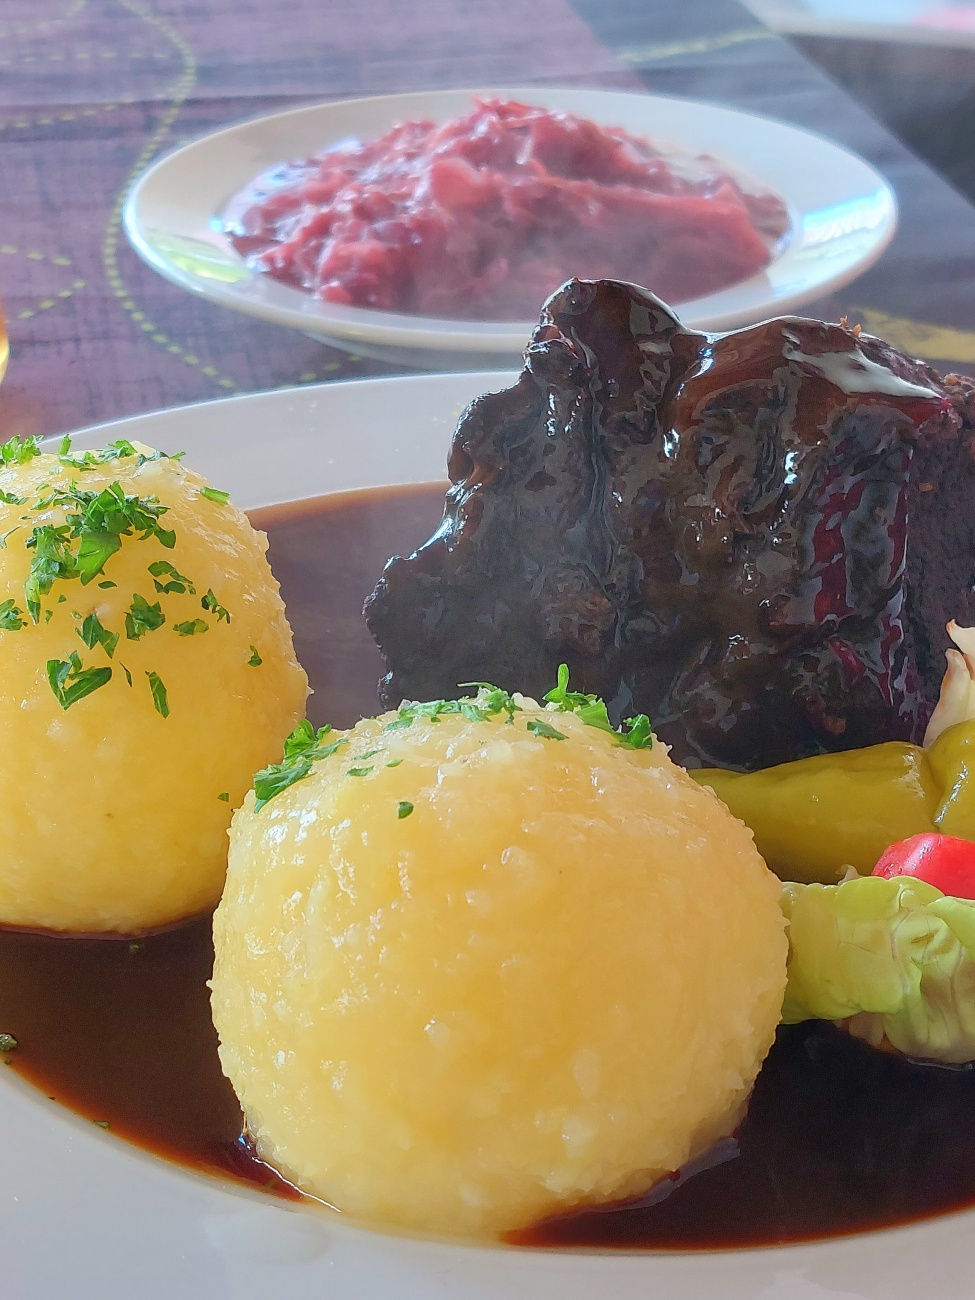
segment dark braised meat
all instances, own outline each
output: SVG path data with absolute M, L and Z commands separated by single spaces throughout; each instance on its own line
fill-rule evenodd
M 462 416 L 451 447 L 445 517 L 438 532 L 410 558 L 392 558 L 366 606 L 366 617 L 390 670 L 381 687 L 385 703 L 457 695 L 457 683 L 484 680 L 538 695 L 551 687 L 560 661 L 569 663 L 574 687 L 603 695 L 615 720 L 644 711 L 681 762 L 749 769 L 829 750 L 921 737 L 944 671 L 945 622 L 975 623 L 975 381 L 938 372 L 853 329 L 790 317 L 715 337 L 684 330 L 667 307 L 643 289 L 613 281 L 571 281 L 547 302 L 515 387 L 477 399 Z

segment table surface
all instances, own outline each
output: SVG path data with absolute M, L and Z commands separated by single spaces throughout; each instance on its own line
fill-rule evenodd
M 144 267 L 126 245 L 119 216 L 129 185 L 155 156 L 217 127 L 270 111 L 331 98 L 447 86 L 550 84 L 599 85 L 693 97 L 753 110 L 816 130 L 870 159 L 895 187 L 902 210 L 901 230 L 881 262 L 846 288 L 810 306 L 810 314 L 855 320 L 948 370 L 975 371 L 975 209 L 823 75 L 733 0 L 700 0 L 678 7 L 669 0 L 334 0 L 290 0 L 285 9 L 253 0 L 4 0 L 0 13 L 0 191 L 5 197 L 0 243 L 0 291 L 11 336 L 11 362 L 0 392 L 2 436 L 57 432 L 142 411 L 248 391 L 392 372 L 394 368 L 336 351 L 286 329 L 257 322 L 190 297 Z

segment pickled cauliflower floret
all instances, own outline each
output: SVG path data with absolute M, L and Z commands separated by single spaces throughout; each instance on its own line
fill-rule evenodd
M 491 1236 L 566 1210 L 638 1195 L 734 1130 L 773 1037 L 785 987 L 786 945 L 778 884 L 756 852 L 749 831 L 669 759 L 642 719 L 625 739 L 609 730 L 601 704 L 560 693 L 564 713 L 484 687 L 474 702 L 407 706 L 341 733 L 295 733 L 281 765 L 263 772 L 233 822 L 228 879 L 214 922 L 213 1010 L 223 1067 L 238 1093 L 258 1153 L 302 1189 L 363 1220 L 435 1233 Z
M 138 933 L 206 911 L 219 898 L 226 867 L 226 834 L 232 813 L 250 786 L 253 771 L 275 754 L 304 711 L 308 681 L 297 663 L 282 601 L 266 560 L 266 538 L 219 492 L 175 460 L 123 441 L 98 452 L 41 454 L 34 439 L 0 446 L 0 811 L 5 836 L 0 868 L 0 924 L 60 931 Z

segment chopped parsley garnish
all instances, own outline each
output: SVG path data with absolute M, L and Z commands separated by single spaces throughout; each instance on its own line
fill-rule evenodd
M 59 450 L 59 460 L 64 466 L 84 471 L 93 469 L 123 458 L 138 457 L 138 466 L 163 459 L 179 460 L 183 453 L 171 457 L 162 452 L 157 451 L 147 454 L 140 452 L 129 440 L 120 439 L 108 444 L 104 448 L 84 451 L 80 456 L 71 457 L 71 438 L 66 436 L 61 442 Z
M 225 607 L 220 604 L 213 592 L 212 589 L 208 589 L 201 601 L 202 608 L 208 612 L 215 614 L 218 622 L 224 620 L 229 623 L 231 620 L 231 616 Z
M 323 739 L 331 729 L 327 726 L 315 731 L 306 719 L 295 730 L 286 742 L 283 762 L 265 768 L 254 777 L 255 811 L 259 811 L 274 796 L 308 774 L 314 761 L 329 756 L 347 742 L 345 737 L 325 745 Z M 482 721 L 507 714 L 506 722 L 510 723 L 521 709 L 510 693 L 486 683 L 462 683 L 463 686 L 478 686 L 478 695 L 459 699 L 403 703 L 393 720 L 383 727 L 386 732 L 407 728 L 422 717 L 434 722 L 445 716 L 461 716 L 473 721 Z M 569 712 L 577 714 L 582 721 L 616 737 L 619 744 L 641 749 L 653 746 L 653 735 L 649 718 L 642 714 L 626 720 L 622 729 L 614 729 L 609 721 L 605 705 L 597 696 L 568 691 L 568 668 L 563 664 L 559 670 L 557 687 L 544 698 L 553 706 L 550 713 Z M 544 718 L 528 718 L 525 725 L 534 735 L 547 739 L 564 740 L 569 738 Z M 374 769 L 371 765 L 347 768 L 347 776 L 368 776 Z M 413 805 L 403 800 L 398 806 L 398 817 L 406 817 L 413 811 Z M 402 757 L 388 760 L 385 766 L 394 769 L 403 762 Z M 359 756 L 359 764 L 381 751 L 371 750 Z
M 132 688 L 133 682 L 131 673 L 127 667 L 123 664 L 119 664 L 126 679 L 128 686 Z
M 230 492 L 219 490 L 209 486 L 206 486 L 200 489 L 200 495 L 205 498 L 221 505 L 226 505 L 230 499 Z
M 218 800 L 229 803 L 229 792 L 223 792 L 217 795 Z
M 104 1129 L 110 1129 L 110 1122 L 106 1120 L 94 1120 L 93 1123 L 97 1126 Z
M 26 548 L 34 551 L 27 580 L 25 584 L 25 599 L 28 610 L 35 625 L 40 619 L 40 598 L 49 593 L 56 580 L 77 578 L 79 571 L 78 562 L 71 549 L 70 527 L 65 524 L 59 526 L 45 525 L 35 527 L 25 543 Z
M 605 703 L 597 695 L 568 691 L 569 671 L 567 664 L 561 664 L 558 669 L 557 686 L 544 696 L 544 700 L 557 706 L 558 711 L 575 713 L 586 724 L 610 732 L 615 731 L 609 719 Z
M 0 490 L 0 502 L 10 505 L 17 506 L 25 504 L 26 498 L 19 497 L 12 493 Z
M 54 659 L 47 661 L 46 669 L 50 686 L 60 706 L 65 710 L 106 684 L 112 678 L 112 668 L 106 667 L 84 669 L 79 656 L 76 652 L 71 654 L 67 660 L 62 661 Z
M 620 731 L 620 739 L 619 743 L 637 749 L 652 748 L 653 742 L 652 725 L 648 716 L 644 714 L 639 714 L 634 717 L 624 720 L 624 726 L 630 729 L 626 732 Z
M 0 461 L 4 466 L 11 465 L 24 465 L 41 454 L 38 436 L 27 437 L 22 439 L 14 435 L 0 446 Z
M 18 1041 L 13 1035 L 4 1032 L 0 1032 L 0 1053 L 8 1053 L 17 1049 L 18 1045 Z
M 257 649 L 254 645 L 250 646 L 251 653 L 249 658 L 247 661 L 248 666 L 258 667 L 257 666 L 262 666 L 263 660 Z
M 120 549 L 123 537 L 137 535 L 140 541 L 154 538 L 170 550 L 175 544 L 175 533 L 162 527 L 158 520 L 169 509 L 154 498 L 128 497 L 116 481 L 99 492 L 56 488 L 35 503 L 36 510 L 59 507 L 65 510 L 65 522 L 60 525 L 41 525 L 34 528 L 24 545 L 34 552 L 25 589 L 27 608 L 34 622 L 40 621 L 40 598 L 49 593 L 55 581 L 79 578 L 84 586 L 103 574 L 105 562 Z
M 328 743 L 323 742 L 332 729 L 327 724 L 316 731 L 306 718 L 300 723 L 286 740 L 284 746 L 284 757 L 280 763 L 270 765 L 256 774 L 254 779 L 255 811 L 260 811 L 269 800 L 309 774 L 313 762 L 329 757 L 348 742 L 345 736 Z
M 146 675 L 148 679 L 154 707 L 163 718 L 167 718 L 170 712 L 166 687 L 156 672 L 147 671 Z
M 136 593 L 125 617 L 126 638 L 130 640 L 139 640 L 144 635 L 161 627 L 166 621 L 159 602 L 151 605 L 145 598 Z
M 105 580 L 97 584 L 100 589 L 108 589 L 117 587 L 117 583 L 111 580 Z
M 173 625 L 173 631 L 182 636 L 191 636 L 206 633 L 209 629 L 209 625 L 203 619 L 195 619 Z
M 102 573 L 104 562 L 121 547 L 121 538 L 137 534 L 140 540 L 155 538 L 169 550 L 175 545 L 175 533 L 162 527 L 158 520 L 170 509 L 155 498 L 126 495 L 117 481 L 97 492 L 76 488 L 53 490 L 50 495 L 37 503 L 38 508 L 61 507 L 66 511 L 65 523 L 72 539 L 79 539 L 78 572 L 84 585 Z
M 399 801 L 397 807 L 397 815 L 398 819 L 403 819 L 409 816 L 414 810 L 414 804 L 408 801 Z
M 595 695 L 568 690 L 569 672 L 567 665 L 561 664 L 558 669 L 557 686 L 545 695 L 545 701 L 556 706 L 558 711 L 575 713 L 586 724 L 619 736 L 618 743 L 636 749 L 651 748 L 653 743 L 652 725 L 647 715 L 641 714 L 625 720 L 622 728 L 614 729 L 609 719 L 605 703 Z
M 408 703 L 401 706 L 396 719 L 385 726 L 386 731 L 398 730 L 409 726 L 420 717 L 435 722 L 442 716 L 462 715 L 471 721 L 483 721 L 507 712 L 507 722 L 513 721 L 514 713 L 521 710 L 509 693 L 486 683 L 461 683 L 462 686 L 478 686 L 478 694 L 475 698 L 463 697 L 458 700 L 444 700 Z
M 526 728 L 536 736 L 543 738 L 559 740 L 564 740 L 567 738 L 565 734 L 558 731 L 548 723 L 541 719 L 531 719 L 526 722 Z
M 17 631 L 26 625 L 26 621 L 23 616 L 25 612 L 17 606 L 13 599 L 7 599 L 0 603 L 0 631 Z
M 183 594 L 187 592 L 191 595 L 196 595 L 195 587 L 189 578 L 179 572 L 169 561 L 159 560 L 148 565 L 148 572 L 153 578 L 156 592 L 164 594 Z M 158 579 L 166 577 L 170 580 L 162 583 Z
M 119 634 L 111 632 L 102 625 L 97 615 L 93 613 L 84 618 L 81 628 L 75 630 L 84 643 L 90 649 L 99 644 L 103 647 L 107 655 L 111 660 L 119 640 Z

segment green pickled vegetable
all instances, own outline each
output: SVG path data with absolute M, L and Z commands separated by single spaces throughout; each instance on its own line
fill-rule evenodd
M 843 1022 L 849 1032 L 877 1047 L 889 1047 L 912 1057 L 956 1064 L 975 1059 L 975 902 L 946 896 L 930 884 L 905 876 L 889 879 L 867 876 L 835 886 L 788 884 L 783 889 L 783 908 L 789 922 L 790 955 L 783 1018 L 786 1023 L 820 1019 Z
M 772 870 L 785 880 L 832 884 L 841 879 L 851 865 L 859 874 L 868 874 L 888 845 L 923 832 L 939 832 L 975 842 L 975 721 L 963 721 L 946 729 L 929 749 L 898 742 L 814 757 L 746 774 L 710 769 L 690 773 L 709 787 L 754 831 L 757 847 Z

